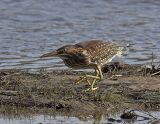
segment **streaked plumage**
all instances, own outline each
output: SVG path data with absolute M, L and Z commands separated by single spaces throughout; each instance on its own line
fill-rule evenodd
M 122 49 L 118 44 L 106 41 L 100 40 L 88 40 L 90 41 L 85 41 L 78 43 L 74 45 L 67 45 L 60 48 L 55 51 L 43 55 L 40 57 L 46 57 L 57 56 L 61 58 L 64 62 L 66 66 L 73 68 L 79 69 L 86 68 L 91 68 L 95 69 L 96 75 L 93 76 L 89 75 L 85 76 L 84 80 L 85 79 L 91 85 L 95 83 L 92 83 L 99 79 L 103 79 L 103 74 L 102 76 L 101 68 L 104 64 L 109 62 L 117 55 L 121 53 Z M 93 80 L 93 82 L 91 83 L 88 78 L 92 78 Z M 89 89 L 93 90 L 93 86 Z

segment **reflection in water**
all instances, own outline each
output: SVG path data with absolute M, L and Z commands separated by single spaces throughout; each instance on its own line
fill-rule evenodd
M 82 123 L 89 124 L 96 124 L 107 123 L 111 123 L 115 124 L 116 123 L 121 124 L 125 123 L 142 124 L 150 122 L 151 123 L 155 122 L 160 123 L 160 112 L 150 112 L 150 116 L 144 112 L 142 112 L 136 111 L 137 116 L 138 114 L 137 118 L 129 119 L 122 119 L 120 116 L 123 114 L 121 113 L 112 113 L 105 115 L 107 114 L 103 114 L 99 111 L 98 113 L 97 111 L 91 115 L 82 115 L 82 113 L 65 113 L 67 112 L 56 113 L 53 109 L 51 110 L 44 109 L 40 112 L 41 111 L 37 112 L 36 111 L 37 108 L 20 108 L 5 106 L 1 106 L 0 113 L 0 124 L 4 124 L 2 123 L 9 124 L 55 124 L 53 123 L 58 124 L 76 124 Z
M 152 51 L 155 55 L 155 62 L 159 62 L 160 56 L 160 34 L 160 22 L 159 24 L 160 16 L 159 12 L 160 10 L 160 1 L 156 0 L 151 1 L 147 0 L 125 0 L 121 1 L 117 0 L 112 1 L 110 0 L 80 0 L 82 1 L 74 0 L 45 0 L 22 0 L 24 1 L 16 0 L 1 0 L 0 3 L 0 69 L 5 69 L 18 68 L 23 69 L 25 68 L 34 70 L 43 67 L 48 69 L 63 68 L 64 64 L 61 63 L 60 59 L 54 59 L 43 60 L 39 59 L 39 56 L 58 47 L 62 46 L 62 45 L 90 39 L 101 39 L 118 40 L 131 45 L 129 52 L 125 57 L 122 57 L 122 60 L 131 63 L 143 63 L 150 62 Z
M 128 52 L 121 60 L 131 63 L 142 63 L 151 62 L 152 56 L 152 51 L 154 54 L 154 62 L 160 62 L 160 21 L 159 23 L 160 17 L 160 1 L 156 0 L 122 0 L 124 1 L 116 0 L 46 0 L 1 0 L 0 3 L 0 69 L 8 69 L 15 68 L 36 70 L 42 68 L 47 68 L 48 70 L 65 68 L 63 63 L 57 58 L 53 59 L 51 58 L 43 60 L 38 57 L 43 54 L 65 44 L 74 43 L 85 40 L 92 39 L 101 39 L 118 40 L 131 45 Z M 44 116 L 41 114 L 38 115 L 31 111 L 27 112 L 20 109 L 12 109 L 8 107 L 2 110 L 1 111 L 1 116 L 0 123 L 10 124 L 31 123 L 61 123 L 65 122 L 70 123 L 100 123 L 98 122 L 108 123 L 108 115 L 107 117 L 100 113 L 96 113 L 91 117 L 68 117 L 64 115 L 59 116 L 52 113 L 50 116 Z M 118 114 L 110 117 L 120 119 Z M 158 112 L 153 113 L 153 115 L 160 117 Z M 135 123 L 140 124 L 137 119 Z M 146 121 L 142 121 L 142 123 L 147 123 Z

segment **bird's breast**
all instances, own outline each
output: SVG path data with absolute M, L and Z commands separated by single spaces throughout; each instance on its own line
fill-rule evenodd
M 71 56 L 69 57 L 66 59 L 67 58 L 63 59 L 63 60 L 66 66 L 73 68 L 84 68 L 89 67 L 90 61 L 89 57 L 83 56 Z

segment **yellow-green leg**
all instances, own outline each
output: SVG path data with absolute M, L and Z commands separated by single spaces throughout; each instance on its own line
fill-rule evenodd
M 98 89 L 98 87 L 94 87 L 94 85 L 97 79 L 93 79 L 92 83 L 91 84 L 90 86 L 89 84 L 89 89 L 88 87 L 86 91 L 93 91 Z
M 99 74 L 99 70 L 97 69 L 95 69 L 96 76 L 95 74 L 96 79 L 95 77 L 91 83 L 91 85 L 88 85 L 91 87 L 86 90 L 88 91 L 90 91 L 88 90 L 93 91 L 98 89 L 98 87 L 94 87 L 94 85 L 96 81 L 96 80 L 100 80 Z
M 103 78 L 103 75 L 101 69 L 101 67 L 97 65 L 96 68 L 99 74 L 100 80 L 104 79 Z
M 91 84 L 90 80 L 89 80 L 87 75 L 85 74 L 82 76 L 77 80 L 76 81 L 75 83 L 78 84 L 82 81 L 85 80 L 87 81 L 88 85 L 92 85 Z
M 96 64 L 95 67 L 95 75 L 88 75 L 86 74 L 80 77 L 81 78 L 77 80 L 76 83 L 80 83 L 81 81 L 86 80 L 88 84 L 88 85 L 91 87 L 87 89 L 87 91 L 90 90 L 92 91 L 97 89 L 99 87 L 95 87 L 94 89 L 94 85 L 97 79 L 98 80 L 102 80 L 103 78 L 102 72 L 101 71 L 101 67 Z M 91 78 L 94 80 L 92 81 L 91 81 L 87 78 Z

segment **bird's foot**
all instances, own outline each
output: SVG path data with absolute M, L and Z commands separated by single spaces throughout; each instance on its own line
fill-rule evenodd
M 78 84 L 82 81 L 84 80 L 87 81 L 87 82 L 90 86 L 91 84 L 88 78 L 87 74 L 84 74 L 84 75 L 80 77 L 80 78 L 75 81 L 76 84 Z
M 75 81 L 76 84 L 79 84 L 81 81 L 86 80 L 89 84 L 90 85 L 92 84 L 88 82 L 90 82 L 88 78 L 97 80 L 101 80 L 100 77 L 91 75 L 84 74 L 84 75 L 80 77 L 80 78 Z
M 98 88 L 99 87 L 94 87 L 94 85 L 96 81 L 96 80 L 100 80 L 100 77 L 96 75 L 97 76 L 91 75 L 84 74 L 84 75 L 80 77 L 80 78 L 75 81 L 76 84 L 79 84 L 80 82 L 85 80 L 88 84 L 90 88 L 89 88 L 86 90 L 84 91 L 92 91 L 90 92 L 97 90 Z
M 86 80 L 87 77 L 84 75 L 82 76 L 77 79 L 76 79 L 75 83 L 78 84 L 82 81 L 85 80 Z
M 91 91 L 91 92 L 97 90 L 99 88 L 97 87 L 93 87 L 95 88 L 92 87 L 90 88 L 88 88 L 85 90 L 86 92 Z
M 81 77 L 75 80 L 76 85 L 77 84 L 78 84 L 86 78 L 82 77 Z

